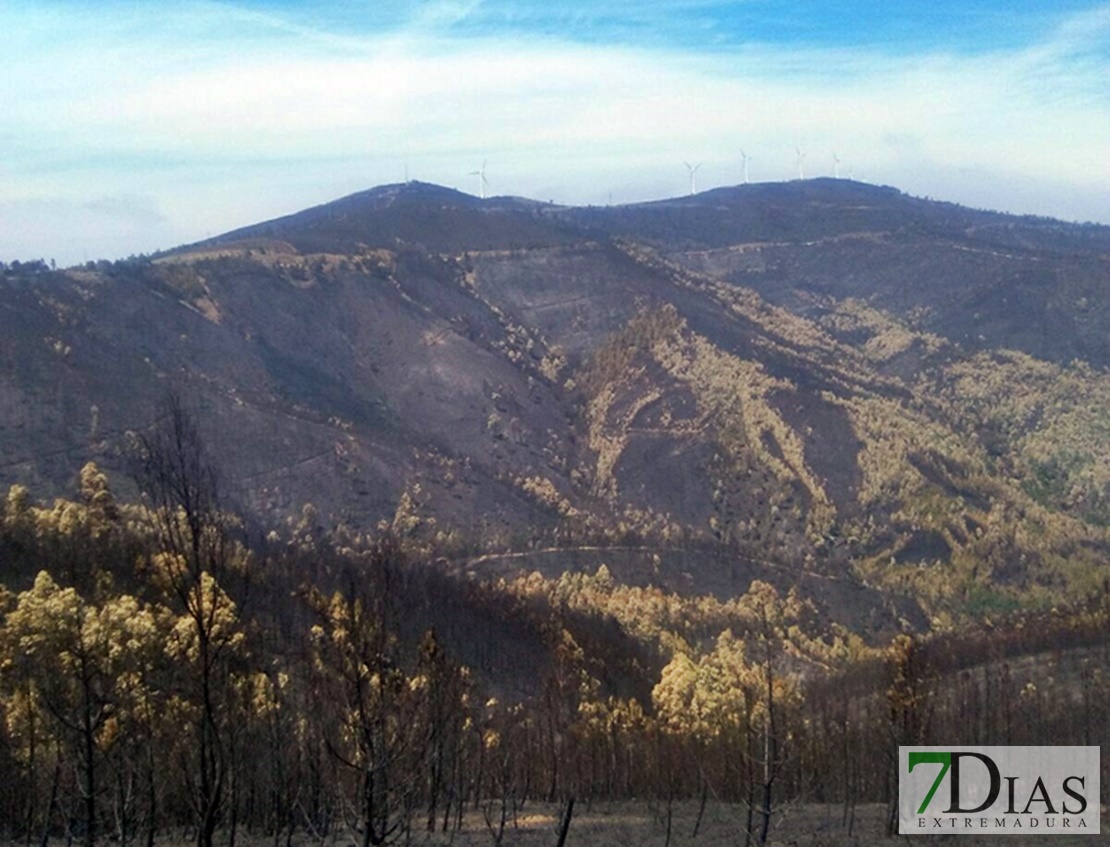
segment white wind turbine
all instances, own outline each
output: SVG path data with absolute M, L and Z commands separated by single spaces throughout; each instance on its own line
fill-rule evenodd
M 839 167 L 841 163 L 841 160 L 835 151 L 833 152 L 834 168 L 834 178 L 839 179 L 840 175 Z
M 798 175 L 799 180 L 804 180 L 804 161 L 806 154 L 799 148 L 795 147 L 797 159 Z
M 701 162 L 696 165 L 692 165 L 687 162 L 683 162 L 689 171 L 690 181 L 690 195 L 696 194 L 696 172 L 701 166 Z
M 470 176 L 477 176 L 479 180 L 480 196 L 482 200 L 486 199 L 486 189 L 488 185 L 488 181 L 485 175 L 487 161 L 483 161 L 483 164 L 480 170 L 474 171 L 469 173 Z
M 749 184 L 749 162 L 751 161 L 751 157 L 747 155 L 743 148 L 741 151 L 742 162 L 743 180 L 744 184 Z

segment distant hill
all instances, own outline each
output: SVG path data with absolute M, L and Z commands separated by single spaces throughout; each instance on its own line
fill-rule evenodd
M 423 183 L 386 186 L 149 258 L 59 271 L 8 269 L 0 282 L 0 484 L 25 483 L 39 496 L 71 490 L 80 465 L 93 458 L 124 485 L 128 432 L 148 428 L 166 391 L 180 393 L 196 416 L 230 493 L 262 522 L 281 520 L 311 501 L 325 519 L 365 529 L 394 520 L 461 567 L 592 568 L 607 562 L 616 577 L 693 593 L 736 593 L 756 576 L 808 587 L 832 615 L 861 629 L 913 625 L 1084 596 L 1104 585 L 1110 544 L 1110 228 L 974 211 L 844 179 L 722 188 L 679 199 L 625 206 L 568 208 L 516 198 L 481 199 Z

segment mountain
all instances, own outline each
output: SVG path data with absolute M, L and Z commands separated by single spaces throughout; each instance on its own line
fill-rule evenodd
M 41 265 L 8 267 L 0 281 L 0 484 L 24 483 L 40 496 L 73 490 L 78 469 L 92 458 L 126 491 L 128 440 L 153 424 L 168 390 L 185 398 L 236 504 L 265 522 L 285 519 L 312 502 L 321 518 L 365 530 L 390 520 L 456 565 L 490 572 L 609 567 L 617 579 L 692 593 L 737 594 L 756 576 L 805 588 L 834 617 L 861 631 L 915 626 L 1086 596 L 1103 587 L 1110 548 L 1110 228 L 976 211 L 843 179 L 728 187 L 678 199 L 616 207 L 571 208 L 516 198 L 480 199 L 425 183 L 385 186 L 149 258 L 51 272 Z

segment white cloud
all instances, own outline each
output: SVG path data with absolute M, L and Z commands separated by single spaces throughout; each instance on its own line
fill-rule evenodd
M 752 156 L 752 179 L 783 180 L 795 174 L 794 146 L 807 150 L 806 175 L 831 173 L 834 148 L 844 162 L 842 173 L 945 199 L 1012 209 L 1110 221 L 1110 99 L 1105 88 L 1110 7 L 1070 20 L 1025 49 L 972 54 L 891 55 L 880 51 L 752 45 L 702 56 L 688 50 L 575 43 L 537 36 L 451 38 L 442 34 L 479 11 L 473 2 L 439 2 L 401 29 L 369 34 L 320 32 L 269 16 L 214 3 L 160 8 L 125 6 L 106 12 L 79 11 L 6 14 L 18 32 L 0 101 L 6 119 L 0 139 L 9 153 L 0 167 L 7 201 L 58 201 L 78 210 L 98 197 L 153 196 L 166 221 L 152 228 L 165 237 L 195 238 L 402 177 L 406 162 L 413 177 L 474 189 L 465 175 L 486 158 L 493 190 L 567 202 L 625 201 L 683 191 L 687 183 L 682 159 L 704 161 L 699 187 L 738 182 L 741 146 Z M 35 240 L 26 225 L 0 234 L 0 258 Z M 65 226 L 100 233 L 104 226 L 67 214 Z M 1007 202 L 1007 186 L 1022 185 Z

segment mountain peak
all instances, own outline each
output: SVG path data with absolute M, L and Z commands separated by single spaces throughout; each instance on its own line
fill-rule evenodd
M 226 233 L 199 246 L 222 246 L 261 238 L 284 241 L 302 253 L 353 253 L 365 247 L 391 249 L 400 244 L 418 244 L 436 252 L 461 252 L 468 249 L 500 249 L 566 243 L 565 225 L 552 219 L 542 220 L 532 212 L 550 205 L 518 197 L 479 198 L 456 189 L 425 182 L 413 181 L 376 186 L 305 210 Z
M 388 208 L 396 203 L 441 204 L 470 208 L 480 205 L 482 201 L 478 198 L 455 189 L 436 184 L 413 180 L 405 182 L 382 185 L 361 191 L 322 205 L 319 209 L 350 206 L 365 206 L 375 209 Z

